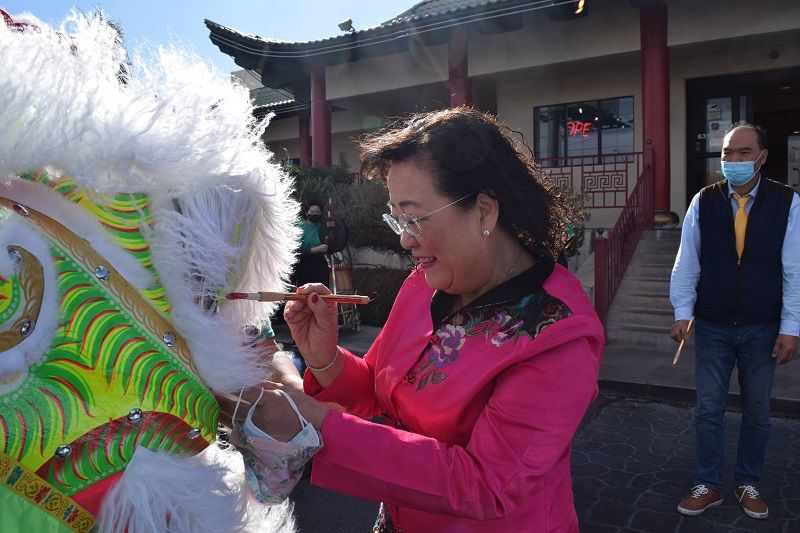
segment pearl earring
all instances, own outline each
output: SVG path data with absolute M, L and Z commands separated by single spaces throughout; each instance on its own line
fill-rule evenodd
M 487 228 L 485 229 L 484 229 L 482 233 L 484 237 L 488 237 L 490 235 L 491 231 Z

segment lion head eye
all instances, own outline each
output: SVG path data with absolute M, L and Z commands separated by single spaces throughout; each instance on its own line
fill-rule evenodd
M 37 359 L 36 349 L 24 345 L 25 341 L 35 333 L 40 316 L 45 288 L 43 264 L 24 247 L 16 245 L 7 245 L 7 256 L 0 266 L 0 362 L 0 391 L 15 387 L 27 374 L 27 367 Z

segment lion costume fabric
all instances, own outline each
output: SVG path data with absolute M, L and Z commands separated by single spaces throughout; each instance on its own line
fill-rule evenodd
M 211 390 L 235 392 L 263 381 L 269 371 L 247 336 L 245 325 L 261 325 L 272 308 L 257 302 L 224 302 L 224 291 L 283 290 L 293 260 L 298 206 L 289 197 L 291 184 L 259 141 L 266 123 L 254 123 L 247 92 L 192 54 L 175 47 L 155 49 L 148 58 L 127 56 L 118 33 L 102 14 L 73 14 L 56 30 L 27 14 L 12 16 L 4 12 L 0 32 L 0 531 L 183 531 L 294 530 L 290 503 L 265 508 L 248 499 L 240 454 L 216 445 L 219 407 Z

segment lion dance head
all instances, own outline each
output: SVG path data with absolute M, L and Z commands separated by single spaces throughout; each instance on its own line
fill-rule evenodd
M 239 455 L 216 444 L 219 408 L 212 391 L 235 392 L 264 380 L 269 370 L 249 341 L 247 326 L 261 326 L 272 309 L 258 302 L 226 302 L 219 296 L 227 291 L 282 290 L 293 260 L 298 206 L 289 197 L 291 184 L 259 140 L 267 123 L 254 121 L 247 92 L 194 55 L 172 46 L 129 58 L 117 30 L 102 14 L 73 14 L 58 28 L 52 28 L 28 14 L 12 16 L 4 12 L 0 27 L 0 337 L 0 505 L 4 523 L 24 523 L 29 530 L 78 531 L 166 531 L 293 530 L 290 505 L 263 507 L 248 499 Z

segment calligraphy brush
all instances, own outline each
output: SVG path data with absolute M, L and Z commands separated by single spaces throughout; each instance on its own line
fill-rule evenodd
M 295 301 L 305 301 L 309 295 L 296 293 L 266 292 L 233 292 L 225 294 L 225 298 L 229 300 L 250 300 L 264 302 Z M 357 295 L 327 294 L 319 294 L 318 296 L 325 301 L 329 302 L 345 304 L 366 304 L 370 302 L 369 296 Z

